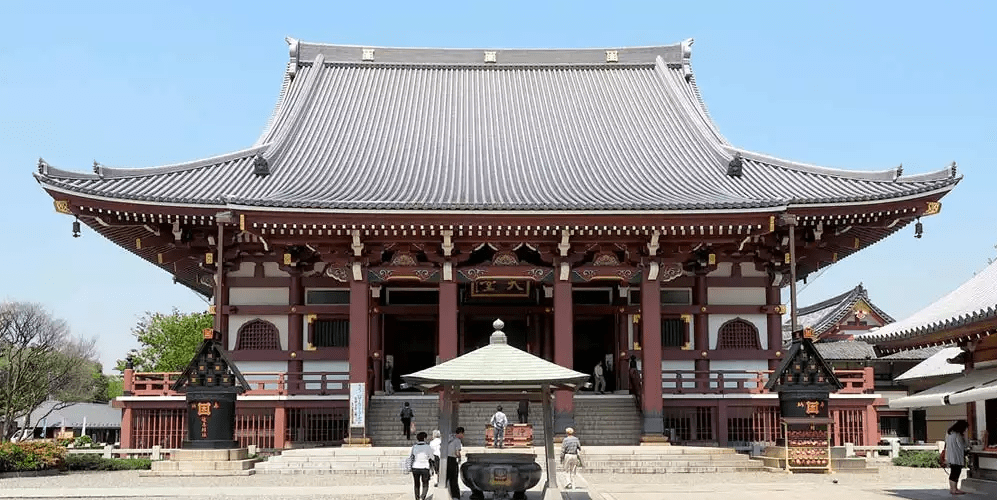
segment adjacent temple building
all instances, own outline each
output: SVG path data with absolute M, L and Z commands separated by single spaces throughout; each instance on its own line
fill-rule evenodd
M 96 163 L 90 173 L 61 170 L 40 159 L 35 177 L 54 200 L 56 208 L 214 301 L 215 327 L 251 388 L 238 399 L 237 437 L 245 444 L 279 448 L 305 443 L 342 441 L 348 431 L 349 383 L 364 382 L 369 405 L 382 398 L 381 387 L 400 388 L 401 377 L 486 345 L 493 320 L 502 318 L 509 343 L 563 366 L 587 373 L 603 362 L 609 391 L 632 395 L 640 429 L 626 442 L 659 437 L 668 429 L 681 442 L 728 444 L 776 440 L 779 400 L 763 388 L 768 374 L 783 358 L 783 287 L 856 252 L 941 209 L 939 200 L 959 183 L 955 165 L 930 174 L 905 175 L 901 168 L 875 172 L 838 170 L 780 159 L 733 146 L 723 137 L 709 115 L 690 65 L 692 40 L 661 47 L 528 50 L 418 49 L 328 45 L 292 40 L 277 104 L 260 138 L 247 149 L 187 163 L 149 168 L 112 168 Z M 121 446 L 177 446 L 184 433 L 183 397 L 169 390 L 176 375 L 126 372 Z M 859 370 L 837 374 L 845 388 L 830 400 L 837 441 L 863 443 L 876 438 L 871 377 Z M 556 394 L 554 430 L 574 424 L 584 397 Z

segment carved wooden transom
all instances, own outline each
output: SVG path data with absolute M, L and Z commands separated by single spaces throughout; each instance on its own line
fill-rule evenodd
M 593 258 L 592 264 L 595 266 L 619 266 L 620 262 L 618 258 L 615 253 L 611 252 L 598 252 Z
M 411 267 L 418 265 L 418 259 L 413 255 L 409 252 L 399 251 L 394 253 L 390 263 L 392 266 Z
M 492 264 L 498 266 L 515 266 L 519 265 L 519 259 L 515 252 L 510 250 L 496 252 L 493 258 Z

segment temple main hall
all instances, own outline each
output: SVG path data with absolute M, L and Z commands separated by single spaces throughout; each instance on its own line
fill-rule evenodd
M 863 249 L 941 210 L 940 199 L 961 180 L 954 165 L 914 176 L 900 168 L 851 172 L 760 154 L 729 143 L 711 119 L 691 66 L 692 39 L 671 45 L 588 49 L 442 49 L 331 45 L 288 39 L 289 61 L 273 71 L 280 95 L 261 135 L 245 149 L 176 165 L 121 169 L 96 163 L 88 171 L 64 170 L 39 159 L 35 178 L 63 213 L 214 302 L 215 329 L 252 388 L 238 400 L 237 436 L 241 443 L 276 449 L 302 444 L 339 444 L 349 435 L 349 386 L 363 382 L 373 444 L 390 444 L 375 426 L 379 407 L 396 408 L 398 395 L 427 398 L 403 386 L 401 377 L 486 345 L 493 320 L 502 318 L 510 344 L 584 374 L 603 369 L 605 388 L 555 396 L 554 431 L 570 426 L 597 432 L 588 410 L 613 399 L 625 401 L 619 417 L 635 422 L 631 432 L 611 437 L 619 445 L 666 435 L 678 442 L 729 445 L 777 440 L 778 401 L 763 385 L 784 354 L 783 323 L 793 314 L 782 288 Z M 184 431 L 183 396 L 168 389 L 177 374 L 125 372 L 126 395 L 115 402 L 123 408 L 122 447 L 178 447 Z M 837 442 L 876 444 L 878 439 L 871 372 L 837 374 L 845 388 L 830 398 Z

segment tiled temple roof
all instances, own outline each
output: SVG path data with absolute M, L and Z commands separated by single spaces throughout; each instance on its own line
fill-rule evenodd
M 893 318 L 884 311 L 873 304 L 869 298 L 867 290 L 860 283 L 855 288 L 836 296 L 815 304 L 800 308 L 797 313 L 797 323 L 800 328 L 812 328 L 815 337 L 819 337 L 833 328 L 852 311 L 856 304 L 861 301 L 866 304 L 879 316 L 887 322 L 894 322 Z M 783 326 L 783 334 L 784 342 L 791 340 L 792 331 L 791 322 L 787 321 Z
M 925 345 L 939 345 L 952 342 L 956 338 L 944 339 L 946 331 L 981 325 L 979 332 L 961 332 L 957 335 L 968 335 L 991 331 L 985 326 L 997 318 L 997 260 L 950 293 L 907 318 L 884 326 L 874 331 L 856 338 L 874 345 L 884 351 L 916 348 Z M 942 337 L 933 336 L 939 333 Z M 931 334 L 932 338 L 924 338 Z
M 783 160 L 734 147 L 718 132 L 705 107 L 690 66 L 691 40 L 668 46 L 612 49 L 501 50 L 372 48 L 315 44 L 290 40 L 291 54 L 278 103 L 263 134 L 252 148 L 217 157 L 164 167 L 127 169 L 95 165 L 93 173 L 73 173 L 40 162 L 36 178 L 46 189 L 92 197 L 169 205 L 302 210 L 623 211 L 718 211 L 777 210 L 799 205 L 860 203 L 947 192 L 961 179 L 951 167 L 934 173 L 908 176 L 895 169 L 876 172 L 844 171 Z M 732 178 L 726 172 L 736 154 L 741 160 L 744 175 Z M 267 175 L 254 174 L 254 164 L 265 168 Z M 491 52 L 496 62 L 484 62 Z

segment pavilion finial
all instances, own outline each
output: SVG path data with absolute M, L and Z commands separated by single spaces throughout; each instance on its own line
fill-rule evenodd
M 503 321 L 500 319 L 496 319 L 493 323 L 492 327 L 496 330 L 490 337 L 490 344 L 507 344 L 507 338 L 505 334 L 502 330 L 505 326 Z

